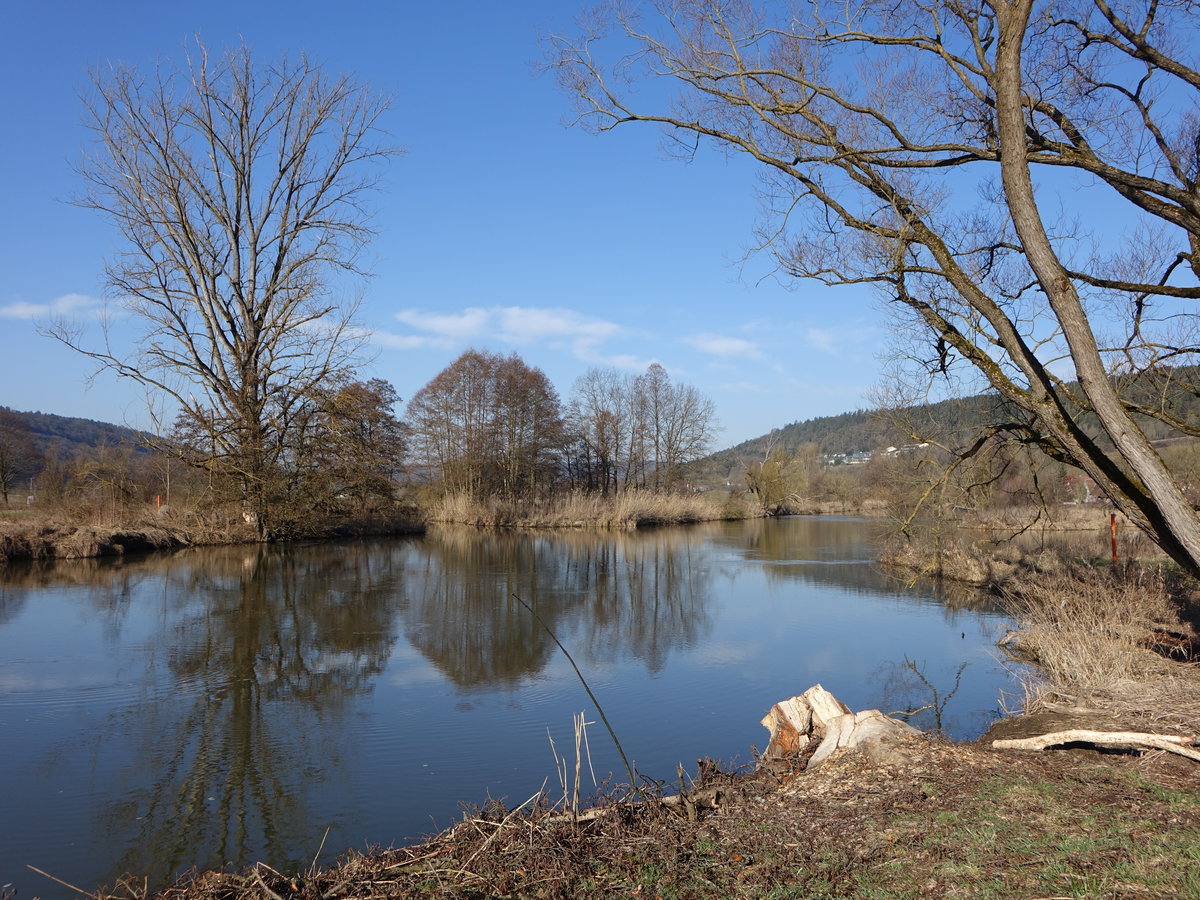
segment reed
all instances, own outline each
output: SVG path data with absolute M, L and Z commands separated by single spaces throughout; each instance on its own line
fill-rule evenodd
M 1180 641 L 1190 650 L 1192 639 L 1191 627 L 1181 619 L 1182 591 L 1162 567 L 1133 566 L 1104 570 L 1075 565 L 1064 573 L 1020 576 L 1004 589 L 1005 602 L 1019 622 L 1020 632 L 1011 640 L 1020 655 L 1038 664 L 1024 673 L 1025 707 L 1033 710 L 1063 698 L 1076 704 L 1155 716 L 1170 713 L 1192 717 L 1200 713 L 1196 668 L 1163 657 L 1165 640 Z
M 427 502 L 423 509 L 426 520 L 433 522 L 465 524 L 484 527 L 581 528 L 607 528 L 624 529 L 655 525 L 684 524 L 704 521 L 737 520 L 764 516 L 761 506 L 751 498 L 738 494 L 663 493 L 631 490 L 613 496 L 576 492 L 545 498 L 516 499 L 499 497 L 476 498 L 463 493 L 449 494 Z

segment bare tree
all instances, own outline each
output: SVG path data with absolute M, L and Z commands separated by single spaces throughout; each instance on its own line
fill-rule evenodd
M 716 431 L 715 405 L 693 386 L 672 382 L 665 368 L 656 362 L 634 381 L 635 406 L 645 417 L 641 431 L 646 435 L 650 454 L 655 462 L 652 483 L 655 489 L 678 488 L 682 475 L 681 468 L 685 464 L 701 457 L 706 453 Z
M 444 490 L 478 498 L 491 495 L 526 496 L 554 483 L 557 477 L 557 455 L 564 442 L 559 397 L 542 370 L 529 366 L 515 354 L 507 357 L 483 351 L 467 350 L 415 394 L 407 406 L 407 419 L 417 464 L 427 477 L 438 480 Z
M 15 487 L 20 479 L 32 477 L 39 462 L 39 456 L 35 448 L 27 423 L 17 412 L 0 406 L 0 496 L 7 507 L 10 490 Z
M 607 493 L 621 488 L 678 488 L 684 465 L 706 454 L 716 429 L 715 406 L 693 386 L 672 382 L 665 368 L 655 362 L 640 376 L 622 375 L 612 369 L 594 368 L 576 381 L 570 406 L 570 425 L 594 466 L 586 478 L 589 487 Z
M 569 428 L 577 437 L 586 459 L 581 477 L 588 490 L 598 490 L 605 496 L 616 492 L 622 484 L 622 473 L 628 473 L 628 459 L 626 454 L 633 425 L 632 420 L 630 379 L 609 368 L 592 368 L 575 382 L 569 407 Z
M 273 535 L 272 509 L 286 469 L 293 430 L 304 425 L 302 412 L 318 386 L 344 373 L 360 346 L 363 332 L 351 325 L 355 304 L 340 299 L 342 274 L 360 275 L 359 256 L 372 233 L 364 203 L 376 185 L 378 164 L 397 152 L 382 142 L 378 124 L 389 104 L 349 77 L 331 75 L 304 57 L 260 66 L 244 46 L 212 59 L 202 45 L 181 70 L 163 65 L 149 75 L 124 65 L 96 72 L 85 116 L 96 140 L 79 169 L 89 188 L 77 203 L 107 215 L 122 233 L 126 248 L 106 266 L 110 293 L 142 328 L 134 350 L 126 353 L 110 345 L 86 347 L 76 326 L 52 324 L 50 333 L 121 376 L 133 378 L 160 402 L 166 396 L 206 435 L 205 452 L 188 460 L 236 480 L 246 513 L 263 538 Z
M 951 376 L 965 364 L 1002 396 L 1009 417 L 992 428 L 1083 470 L 1125 514 L 1193 575 L 1200 575 L 1200 521 L 1141 426 L 1154 419 L 1179 435 L 1197 436 L 1199 428 L 1174 413 L 1172 397 L 1196 392 L 1197 319 L 1187 303 L 1200 298 L 1200 127 L 1198 109 L 1200 26 L 1192 4 L 1136 0 L 1114 6 L 1107 0 L 944 0 L 891 2 L 819 0 L 805 7 L 738 0 L 664 0 L 632 9 L 613 3 L 585 23 L 580 37 L 552 38 L 551 62 L 586 124 L 602 132 L 632 122 L 658 124 L 685 154 L 705 139 L 759 163 L 769 212 L 762 237 L 785 273 L 831 284 L 871 284 L 932 338 L 918 361 L 927 377 Z M 672 100 L 653 107 L 663 91 L 634 91 L 638 81 L 660 78 L 679 88 Z M 1073 219 L 1088 201 L 1105 205 L 1084 227 Z
M 388 504 L 394 499 L 396 483 L 406 446 L 405 428 L 393 412 L 400 399 L 393 385 L 381 378 L 364 382 L 345 382 L 323 389 L 317 401 L 318 410 L 314 424 L 316 442 L 314 476 L 328 483 L 334 492 L 357 501 L 358 508 L 365 511 L 374 499 Z
M 497 360 L 494 374 L 495 386 L 494 428 L 496 435 L 496 479 L 500 492 L 507 496 L 531 496 L 541 488 L 552 486 L 558 477 L 558 458 L 564 439 L 561 406 L 558 392 L 542 370 L 528 365 L 516 354 Z

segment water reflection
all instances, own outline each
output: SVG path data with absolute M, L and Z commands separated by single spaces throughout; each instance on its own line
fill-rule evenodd
M 709 594 L 703 569 L 692 563 L 692 550 L 700 537 L 685 531 L 665 531 L 646 536 L 621 533 L 546 535 L 523 532 L 501 532 L 481 541 L 476 531 L 440 527 L 426 538 L 420 569 L 409 569 L 411 605 L 405 637 L 461 689 L 510 687 L 544 669 L 555 651 L 550 636 L 516 598 L 527 601 L 559 639 L 573 643 L 587 661 L 604 662 L 626 654 L 644 663 L 651 673 L 662 670 L 673 648 L 690 646 L 710 629 Z
M 614 534 L 601 541 L 580 541 L 565 554 L 574 577 L 589 589 L 586 617 L 577 630 L 586 660 L 595 663 L 612 661 L 617 654 L 626 653 L 643 663 L 650 674 L 657 674 L 666 667 L 670 652 L 692 647 L 709 635 L 712 628 L 712 574 L 707 556 L 701 550 L 706 538 L 701 530 L 661 530 L 638 536 Z
M 870 563 L 872 532 L 858 520 L 792 519 L 637 532 L 480 533 L 469 529 L 437 529 L 426 537 L 312 546 L 202 549 L 164 557 L 12 566 L 0 576 L 0 796 L 14 808 L 35 810 L 19 829 L 0 830 L 0 884 L 31 863 L 88 888 L 134 870 L 159 885 L 180 868 L 238 866 L 260 859 L 282 869 L 309 864 L 329 824 L 329 852 L 421 834 L 487 794 L 525 800 L 553 768 L 544 737 L 585 706 L 586 698 L 548 635 L 515 597 L 530 603 L 583 667 L 645 772 L 671 778 L 676 764 L 705 754 L 731 759 L 762 738 L 756 720 L 770 704 L 821 680 L 852 706 L 918 706 L 929 688 L 902 666 L 906 652 L 944 696 L 961 661 L 973 660 L 944 723 L 951 732 L 994 703 L 996 682 L 978 655 L 990 626 L 980 613 L 948 611 L 926 589 L 900 589 Z M 66 896 L 28 880 L 20 895 Z
M 115 712 L 111 739 L 126 742 L 138 764 L 126 768 L 114 794 L 122 799 L 104 812 L 105 829 L 125 839 L 127 848 L 114 865 L 112 877 L 128 871 L 148 874 L 156 882 L 189 865 L 215 866 L 256 858 L 287 860 L 312 836 L 304 787 L 337 779 L 341 755 L 335 737 L 348 700 L 367 691 L 385 665 L 394 642 L 395 584 L 398 573 L 393 558 L 350 545 L 304 551 L 259 547 L 206 551 L 193 562 L 173 565 L 164 574 L 160 625 L 149 641 L 162 651 L 147 654 L 141 700 Z M 94 602 L 110 608 L 124 608 L 129 598 L 122 592 L 94 592 Z M 136 838 L 128 840 L 129 822 L 136 822 Z
M 757 520 L 733 527 L 720 525 L 715 540 L 738 550 L 743 559 L 761 564 L 769 579 L 798 579 L 817 585 L 833 586 L 874 594 L 886 591 L 900 591 L 926 602 L 936 602 L 952 613 L 959 610 L 994 613 L 1001 612 L 1003 608 L 997 598 L 970 585 L 925 579 L 911 580 L 906 573 L 886 570 L 875 564 L 876 547 L 888 535 L 888 525 L 882 521 L 831 517 L 793 517 L 777 521 Z

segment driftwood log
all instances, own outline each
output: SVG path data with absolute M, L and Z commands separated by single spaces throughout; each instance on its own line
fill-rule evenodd
M 1038 751 L 1066 744 L 1083 743 L 1115 749 L 1134 750 L 1163 750 L 1200 762 L 1200 751 L 1192 749 L 1193 739 L 1189 737 L 1138 732 L 1108 732 L 1076 729 L 1055 732 L 1033 737 L 1016 739 L 1002 739 L 993 741 L 993 748 Z
M 855 713 L 819 684 L 799 695 L 775 704 L 761 722 L 770 732 L 770 741 L 763 755 L 763 763 L 797 769 L 815 769 L 825 762 L 838 750 L 857 749 L 876 762 L 895 762 L 903 754 L 898 745 L 923 733 L 908 724 L 887 716 L 875 709 Z

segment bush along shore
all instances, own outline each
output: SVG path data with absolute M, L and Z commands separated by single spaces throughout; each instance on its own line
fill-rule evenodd
M 1127 567 L 1105 571 L 1065 564 L 1061 576 L 1014 579 L 1006 593 L 1015 627 L 1002 643 L 1023 660 L 1027 689 L 1022 714 L 1002 720 L 977 741 L 957 744 L 912 730 L 878 712 L 853 713 L 815 689 L 774 706 L 763 723 L 771 729 L 770 743 L 751 769 L 733 772 L 707 759 L 670 786 L 646 782 L 603 790 L 589 806 L 578 803 L 578 786 L 563 776 L 561 798 L 544 793 L 514 804 L 495 801 L 465 814 L 460 823 L 416 845 L 349 854 L 331 867 L 282 872 L 262 863 L 240 872 L 192 872 L 154 895 L 162 900 L 344 900 L 412 897 L 883 898 L 966 897 L 1200 897 L 1200 752 L 1191 746 L 1200 729 L 1200 674 L 1193 663 L 1198 602 L 1192 587 L 1155 568 Z M 149 894 L 142 880 L 130 876 L 95 897 L 140 900 Z
M 1071 563 L 1124 564 L 1135 562 L 1169 566 L 1167 558 L 1147 537 L 1104 503 L 1052 508 L 1023 508 L 966 513 L 958 519 L 929 519 L 897 523 L 895 532 L 885 543 L 878 557 L 881 564 L 911 580 L 925 576 L 1001 592 L 1009 582 L 1031 574 L 1060 576 Z

